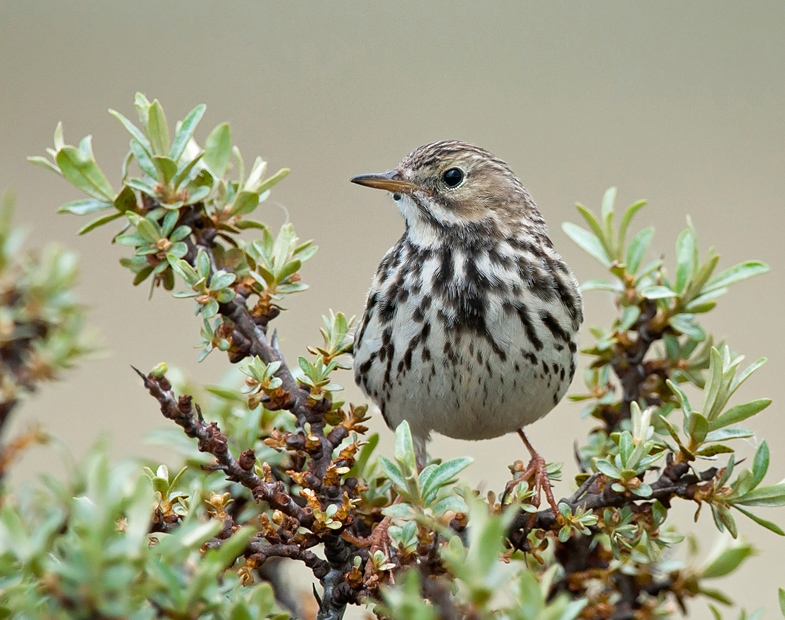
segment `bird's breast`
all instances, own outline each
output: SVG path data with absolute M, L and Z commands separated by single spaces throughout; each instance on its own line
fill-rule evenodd
M 511 239 L 481 248 L 444 245 L 424 249 L 407 243 L 405 237 L 386 254 L 373 283 L 355 342 L 355 379 L 380 408 L 391 427 L 406 419 L 420 435 L 433 430 L 450 436 L 476 439 L 504 434 L 542 417 L 561 398 L 574 373 L 574 357 L 581 316 L 580 297 L 574 278 L 555 252 Z

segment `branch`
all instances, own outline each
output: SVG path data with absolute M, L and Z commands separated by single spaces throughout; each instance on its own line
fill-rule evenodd
M 316 578 L 321 579 L 330 571 L 329 563 L 317 556 L 311 551 L 302 549 L 299 545 L 291 544 L 264 544 L 259 540 L 254 540 L 249 543 L 247 550 L 258 559 L 261 566 L 267 559 L 274 557 L 284 557 L 301 561 L 311 570 Z
M 163 415 L 183 428 L 187 436 L 198 439 L 198 450 L 214 455 L 218 466 L 226 475 L 229 480 L 240 483 L 251 491 L 255 501 L 264 501 L 274 508 L 295 519 L 306 528 L 314 523 L 313 512 L 308 508 L 302 508 L 294 502 L 280 481 L 273 482 L 264 480 L 254 472 L 255 456 L 252 450 L 244 451 L 238 463 L 229 450 L 226 436 L 222 434 L 216 423 L 205 424 L 197 405 L 195 418 L 193 409 L 191 396 L 185 395 L 176 398 L 169 382 L 165 377 L 158 377 L 152 374 L 145 376 L 141 371 L 132 367 L 143 380 L 146 388 L 152 396 L 158 400 Z
M 613 491 L 610 484 L 592 493 L 587 492 L 591 486 L 595 486 L 601 476 L 594 474 L 572 497 L 558 502 L 567 504 L 573 513 L 579 508 L 586 510 L 596 510 L 608 507 L 618 507 L 657 500 L 668 506 L 671 498 L 678 497 L 693 501 L 697 483 L 712 479 L 716 474 L 716 469 L 712 468 L 700 474 L 700 477 L 688 473 L 690 469 L 688 464 L 683 462 L 677 463 L 669 462 L 659 479 L 651 484 L 652 492 L 651 496 L 645 498 L 628 493 L 620 493 Z M 536 528 L 549 529 L 556 523 L 557 519 L 550 508 L 536 513 L 532 521 L 532 513 L 520 511 L 511 524 L 508 531 L 511 535 L 522 530 L 528 530 Z M 672 462 L 672 454 L 668 458 Z
M 265 328 L 255 323 L 245 305 L 245 297 L 238 295 L 230 302 L 219 306 L 220 313 L 234 323 L 236 332 L 247 342 L 249 355 L 257 356 L 266 364 L 281 362 L 276 376 L 282 380 L 281 388 L 289 394 L 290 401 L 284 408 L 289 410 L 296 416 L 300 428 L 304 429 L 306 424 L 311 425 L 311 434 L 319 438 L 321 446 L 321 454 L 313 456 L 312 473 L 320 479 L 324 477 L 330 462 L 331 453 L 335 445 L 324 434 L 324 403 L 310 403 L 309 392 L 301 387 L 292 374 L 280 351 L 268 340 Z

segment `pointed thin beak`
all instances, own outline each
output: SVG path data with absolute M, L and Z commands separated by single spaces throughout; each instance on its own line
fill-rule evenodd
M 396 193 L 410 194 L 421 188 L 417 185 L 397 178 L 398 172 L 394 170 L 383 173 L 361 175 L 350 178 L 350 182 L 360 185 Z

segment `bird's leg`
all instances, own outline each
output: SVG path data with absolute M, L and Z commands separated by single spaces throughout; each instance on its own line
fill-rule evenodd
M 355 537 L 347 531 L 344 531 L 342 535 L 345 540 L 358 547 L 369 548 L 371 556 L 376 550 L 382 550 L 387 557 L 390 558 L 389 549 L 389 540 L 388 530 L 391 523 L 391 517 L 385 516 L 373 530 L 369 536 L 362 538 Z M 402 500 L 401 496 L 397 496 L 393 503 L 394 504 L 400 503 Z M 371 570 L 370 565 L 366 570 Z
M 526 436 L 523 430 L 519 428 L 518 433 L 532 457 L 525 470 L 508 483 L 502 498 L 502 502 L 506 497 L 519 482 L 531 480 L 533 489 L 536 492 L 532 498 L 532 505 L 539 508 L 541 492 L 544 492 L 547 500 L 554 514 L 558 515 L 558 507 L 553 495 L 548 475 L 546 469 L 546 463 L 544 459 L 533 447 Z

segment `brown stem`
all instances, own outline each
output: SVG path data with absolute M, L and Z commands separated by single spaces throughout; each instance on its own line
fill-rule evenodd
M 685 463 L 671 463 L 667 465 L 659 479 L 651 484 L 652 495 L 644 498 L 628 493 L 620 493 L 613 491 L 609 485 L 602 490 L 591 493 L 586 492 L 576 500 L 570 499 L 559 502 L 567 504 L 573 512 L 579 508 L 589 511 L 609 507 L 620 507 L 641 502 L 659 500 L 667 506 L 671 498 L 676 497 L 693 500 L 697 483 L 709 479 L 715 475 L 716 470 L 712 469 L 702 473 L 700 477 L 688 473 L 690 467 Z M 536 513 L 534 520 L 531 520 L 531 514 L 521 510 L 513 521 L 508 531 L 513 535 L 523 529 L 549 529 L 555 524 L 557 517 L 550 508 Z
M 264 501 L 274 508 L 299 521 L 301 525 L 308 527 L 314 523 L 313 512 L 308 508 L 303 508 L 295 503 L 280 481 L 266 482 L 255 473 L 253 465 L 249 468 L 241 466 L 228 449 L 227 437 L 223 435 L 215 422 L 204 424 L 197 406 L 195 416 L 191 397 L 186 395 L 176 398 L 166 377 L 157 377 L 151 374 L 146 376 L 138 369 L 134 368 L 144 382 L 146 388 L 152 396 L 158 400 L 163 415 L 183 428 L 187 436 L 198 439 L 198 450 L 214 455 L 217 465 L 226 475 L 229 480 L 240 483 L 251 491 L 256 501 Z

